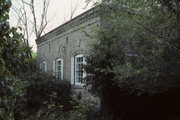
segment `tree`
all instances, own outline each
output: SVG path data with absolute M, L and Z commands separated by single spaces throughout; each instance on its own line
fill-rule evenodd
M 1 8 L 0 15 L 0 61 L 0 119 L 5 120 L 13 118 L 13 109 L 16 101 L 15 96 L 16 95 L 17 95 L 15 86 L 17 81 L 15 81 L 14 77 L 18 72 L 19 69 L 21 65 L 24 61 L 27 56 L 26 55 L 27 46 L 23 44 L 22 39 L 22 35 L 17 32 L 18 29 L 14 27 L 10 27 L 10 25 L 8 21 L 9 19 L 9 9 L 11 5 L 11 2 L 6 0 L 1 0 L 0 3 L 0 10 Z
M 28 26 L 29 28 L 28 24 L 32 24 L 33 26 L 33 31 L 35 34 L 36 38 L 39 38 L 42 34 L 45 28 L 49 22 L 48 18 L 47 20 L 47 15 L 49 4 L 49 0 L 43 0 L 42 3 L 43 4 L 42 7 L 42 12 L 40 16 L 41 16 L 40 20 L 39 17 L 37 20 L 37 14 L 36 16 L 37 11 L 35 9 L 35 4 L 34 0 L 32 0 L 29 2 L 27 2 L 23 0 L 21 0 L 21 3 L 18 2 L 19 6 L 20 4 L 20 9 L 19 9 L 14 6 L 13 5 L 13 10 L 16 12 L 19 17 L 19 20 L 22 24 L 26 35 L 26 39 L 29 39 L 29 33 Z M 29 10 L 25 8 L 29 7 L 31 12 L 32 22 L 30 18 L 28 18 L 27 11 Z
M 35 6 L 35 2 L 34 0 L 30 0 L 30 2 L 27 2 L 23 0 L 20 1 L 16 1 L 16 5 L 17 4 L 20 6 L 18 7 L 14 6 L 12 7 L 16 14 L 17 14 L 18 18 L 18 23 L 17 25 L 22 27 L 24 39 L 24 41 L 29 47 L 29 41 L 32 35 L 35 35 L 36 39 L 37 39 L 42 36 L 43 32 L 45 32 L 45 29 L 48 24 L 48 23 L 52 20 L 48 19 L 48 12 L 49 4 L 49 0 L 43 0 L 39 2 L 42 2 L 42 9 L 38 9 L 40 10 L 38 12 Z M 29 55 L 32 59 L 31 50 L 29 50 Z M 39 14 L 41 15 L 37 15 L 37 13 Z
M 102 18 L 103 21 L 102 28 L 95 36 L 97 43 L 93 44 L 91 52 L 87 59 L 87 65 L 85 68 L 89 76 L 87 77 L 87 81 L 92 87 L 91 89 L 92 93 L 100 97 L 102 102 L 102 109 L 109 111 L 113 111 L 113 115 L 117 117 L 118 115 L 126 117 L 140 117 L 143 119 L 147 119 L 149 112 L 154 117 L 165 117 L 165 113 L 170 116 L 175 116 L 179 114 L 177 108 L 179 106 L 178 101 L 180 86 L 179 82 L 180 78 L 180 65 L 179 61 L 180 57 L 179 31 L 178 10 L 174 5 L 179 5 L 172 2 L 174 1 L 166 1 L 166 5 L 163 1 L 154 0 L 150 1 L 142 0 L 125 0 L 121 1 L 111 0 L 104 0 L 98 5 L 100 10 L 99 14 Z M 163 99 L 167 99 L 171 104 L 167 105 L 167 102 Z
M 71 0 L 71 7 L 69 8 L 71 8 L 70 12 L 71 10 L 70 15 L 70 21 L 74 16 L 75 12 L 77 11 L 80 4 L 81 3 L 76 1 L 75 5 L 73 1 L 74 0 Z

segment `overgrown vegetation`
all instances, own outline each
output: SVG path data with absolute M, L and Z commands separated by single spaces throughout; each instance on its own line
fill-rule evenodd
M 23 93 L 19 99 L 16 105 L 15 114 L 15 119 L 20 120 L 20 119 L 24 119 L 39 112 L 41 109 L 51 111 L 59 111 L 63 112 L 71 110 L 73 105 L 72 105 L 70 101 L 72 101 L 71 94 L 71 86 L 69 82 L 65 81 L 55 81 L 55 78 L 52 76 L 42 73 L 37 73 L 30 76 L 30 74 L 28 77 L 24 77 L 26 82 L 22 88 Z
M 112 114 L 115 120 L 120 118 L 124 120 L 129 119 L 147 120 L 152 119 L 172 119 L 176 118 L 180 119 L 180 114 L 178 109 L 180 106 L 179 102 L 180 94 L 180 45 L 179 16 L 180 12 L 179 7 L 179 2 L 154 0 L 149 1 L 145 0 L 123 0 L 119 1 L 115 0 L 103 0 L 102 3 L 98 4 L 101 16 L 103 21 L 102 25 L 102 29 L 97 32 L 93 39 L 97 39 L 97 42 L 92 45 L 90 56 L 87 57 L 87 61 L 86 70 L 89 75 L 87 78 L 87 82 L 91 85 L 91 92 L 101 98 L 101 109 L 104 114 Z
M 87 58 L 87 64 L 85 68 L 88 74 L 86 80 L 91 87 L 90 92 L 99 97 L 101 101 L 101 107 L 100 111 L 93 108 L 88 100 L 81 100 L 80 97 L 72 96 L 70 83 L 66 81 L 58 81 L 52 76 L 36 70 L 36 61 L 29 56 L 30 47 L 23 43 L 23 36 L 17 32 L 19 28 L 10 27 L 8 22 L 9 16 L 9 10 L 11 3 L 6 0 L 1 0 L 0 3 L 0 87 L 0 119 L 3 120 L 75 120 L 116 120 L 120 119 L 125 120 L 179 120 L 180 118 L 180 57 L 180 2 L 177 0 L 123 0 L 119 1 L 115 0 L 103 0 L 97 5 L 99 8 L 99 14 L 102 18 L 102 28 L 92 38 L 98 40 L 92 46 L 90 54 Z
M 24 44 L 22 40 L 23 36 L 17 32 L 18 30 L 17 28 L 13 27 L 11 27 L 8 21 L 9 19 L 9 9 L 11 5 L 11 2 L 6 0 L 1 0 L 0 3 L 0 119 L 3 120 L 9 120 L 13 119 L 14 115 L 14 110 L 17 99 L 16 99 L 21 93 L 19 88 L 20 84 L 20 80 L 16 78 L 16 74 L 17 75 L 19 70 L 21 70 L 22 65 L 27 57 L 26 51 L 30 48 Z

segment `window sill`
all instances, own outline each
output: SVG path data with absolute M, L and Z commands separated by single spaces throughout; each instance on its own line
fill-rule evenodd
M 82 89 L 87 88 L 83 85 L 85 84 L 77 85 L 78 84 L 74 85 L 73 83 L 72 87 L 76 89 Z

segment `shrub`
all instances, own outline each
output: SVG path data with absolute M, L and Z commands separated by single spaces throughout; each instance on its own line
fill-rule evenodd
M 111 120 L 111 118 L 107 117 L 107 115 L 106 114 L 106 118 L 102 116 L 102 114 L 96 110 L 92 109 L 94 107 L 92 106 L 91 105 L 89 100 L 79 100 L 77 96 L 73 96 L 73 100 L 70 102 L 74 105 L 72 110 L 68 111 L 64 112 L 66 111 L 57 110 L 56 112 L 56 110 L 52 110 L 51 108 L 51 110 L 46 108 L 44 109 L 40 109 L 40 110 L 36 115 L 31 117 L 28 119 L 26 120 L 32 120 L 30 119 L 37 120 L 93 120 L 91 119 L 96 120 Z
M 19 104 L 17 104 L 17 108 L 16 110 L 17 114 L 23 115 L 23 117 L 27 117 L 28 116 L 36 113 L 41 109 L 57 110 L 62 111 L 67 111 L 72 109 L 72 106 L 70 102 L 72 98 L 71 97 L 71 84 L 67 81 L 61 80 L 63 81 L 55 81 L 55 78 L 52 76 L 47 74 L 41 73 L 37 73 L 35 74 L 25 78 L 28 82 L 26 86 L 23 88 L 24 94 L 19 101 Z
M 60 106 L 63 106 L 62 110 L 66 111 L 70 109 L 70 102 L 69 102 L 71 99 L 70 95 L 71 93 L 71 84 L 67 81 L 56 81 L 55 83 L 55 79 L 51 76 L 46 75 L 42 74 L 39 75 L 34 77 L 32 81 L 30 81 L 29 85 L 26 87 L 25 88 L 26 92 L 27 104 L 33 111 L 34 108 L 35 112 L 37 110 L 44 105 L 48 105 L 52 104 Z

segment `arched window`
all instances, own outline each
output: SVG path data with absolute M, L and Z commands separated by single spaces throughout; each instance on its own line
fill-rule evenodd
M 45 61 L 43 61 L 41 65 L 41 68 L 42 72 L 47 72 L 47 62 Z
M 75 85 L 83 85 L 84 83 L 83 84 L 83 79 L 85 76 L 85 75 L 84 71 L 83 66 L 85 63 L 85 59 L 83 54 L 79 54 L 75 56 Z
M 59 80 L 63 80 L 63 59 L 60 58 L 56 60 L 56 74 L 55 74 L 57 79 Z

